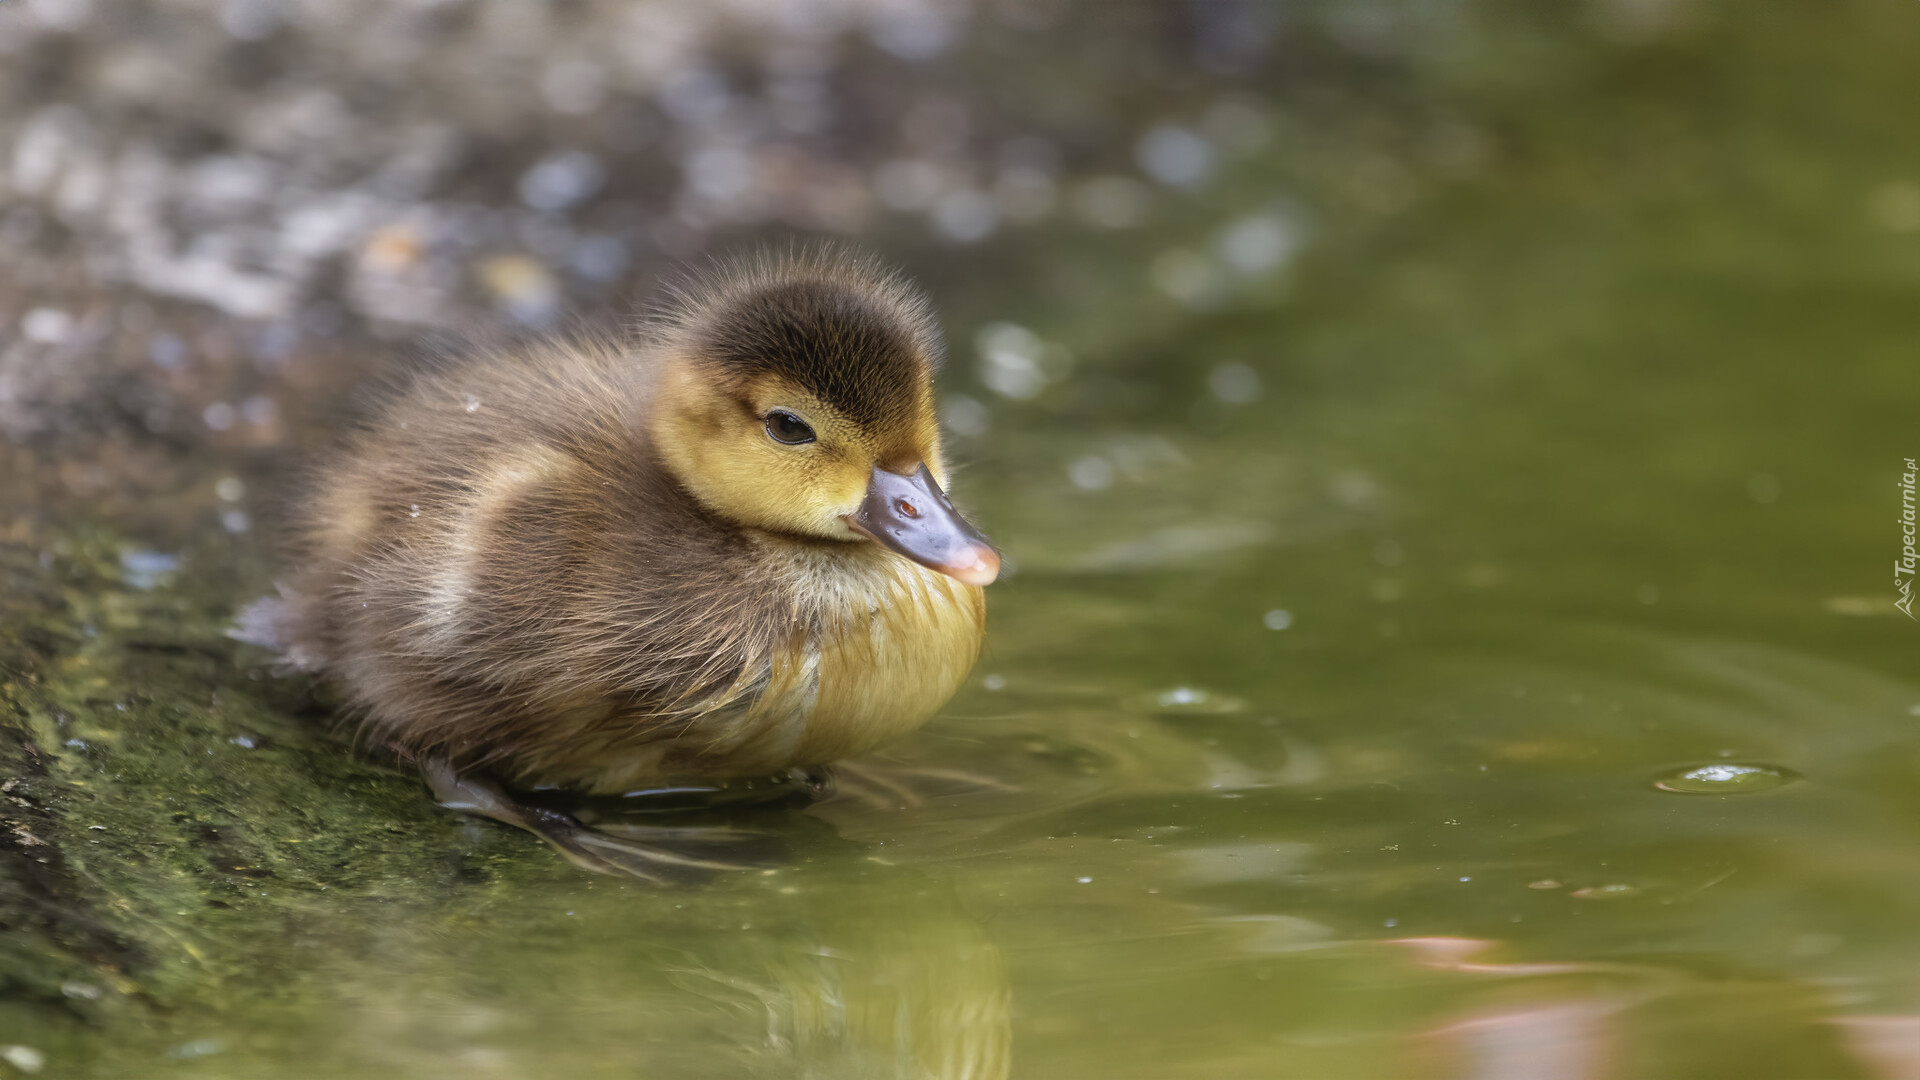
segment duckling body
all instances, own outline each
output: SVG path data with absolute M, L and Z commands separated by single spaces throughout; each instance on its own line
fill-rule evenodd
M 640 341 L 554 344 L 476 356 L 424 376 L 389 402 L 320 475 L 295 532 L 298 569 L 275 606 L 253 617 L 255 636 L 276 644 L 292 664 L 337 680 L 373 741 L 465 776 L 613 794 L 665 779 L 760 776 L 858 754 L 921 725 L 954 693 L 976 659 L 984 633 L 984 585 L 997 571 L 998 557 L 948 504 L 930 381 L 939 347 L 925 304 L 894 277 L 863 261 L 817 257 L 752 264 L 686 287 Z

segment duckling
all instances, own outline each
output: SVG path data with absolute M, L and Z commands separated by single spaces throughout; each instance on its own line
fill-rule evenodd
M 984 591 L 999 573 L 998 553 L 951 503 L 932 386 L 942 347 L 928 301 L 897 274 L 864 257 L 822 252 L 746 260 L 682 282 L 632 341 L 585 340 L 481 351 L 426 374 L 385 403 L 318 474 L 292 531 L 293 576 L 242 618 L 241 636 L 277 648 L 287 663 L 337 682 L 368 740 L 418 764 L 440 800 L 538 832 L 580 865 L 647 876 L 682 857 L 666 846 L 615 840 L 566 815 L 531 807 L 510 792 L 551 787 L 608 795 L 684 780 L 763 777 L 855 756 L 922 725 L 952 696 L 976 661 L 984 637 Z

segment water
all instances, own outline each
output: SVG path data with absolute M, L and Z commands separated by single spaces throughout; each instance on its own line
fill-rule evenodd
M 1563 23 L 1472 7 L 1408 67 L 1414 108 L 1319 103 L 1342 123 L 1287 132 L 1237 170 L 1197 157 L 1185 128 L 1155 128 L 1142 168 L 1213 189 L 1133 232 L 1031 235 L 959 260 L 915 253 L 953 328 L 959 496 L 1007 551 L 1013 572 L 990 590 L 991 641 L 976 673 L 942 717 L 887 755 L 916 804 L 885 787 L 770 820 L 793 852 L 780 869 L 665 891 L 574 873 L 531 838 L 435 809 L 414 779 L 314 734 L 329 711 L 220 636 L 234 605 L 268 579 L 255 534 L 211 528 L 173 548 L 75 526 L 10 564 L 9 668 L 34 671 L 0 696 L 56 758 L 19 771 L 62 858 L 41 883 L 4 894 L 52 940 L 0 1009 L 0 1044 L 28 1046 L 56 1076 L 1291 1077 L 1908 1077 L 1920 1059 L 1914 769 L 1920 765 L 1919 629 L 1893 607 L 1902 460 L 1918 455 L 1920 220 L 1901 199 L 1914 182 L 1910 5 L 1861 3 L 1840 14 L 1611 3 Z

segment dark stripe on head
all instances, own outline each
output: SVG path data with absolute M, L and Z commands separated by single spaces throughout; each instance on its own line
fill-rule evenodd
M 745 382 L 767 375 L 779 376 L 810 392 L 857 423 L 870 427 L 912 422 L 937 354 L 937 335 L 924 301 L 896 278 L 866 261 L 816 254 L 803 259 L 754 263 L 684 291 L 679 321 L 692 359 L 719 367 L 731 381 Z

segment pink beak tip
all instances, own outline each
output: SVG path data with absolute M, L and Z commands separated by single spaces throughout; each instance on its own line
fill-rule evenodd
M 983 587 L 992 583 L 999 575 L 1001 562 L 999 554 L 990 548 L 980 547 L 972 550 L 973 562 L 939 568 L 945 573 L 966 584 Z

